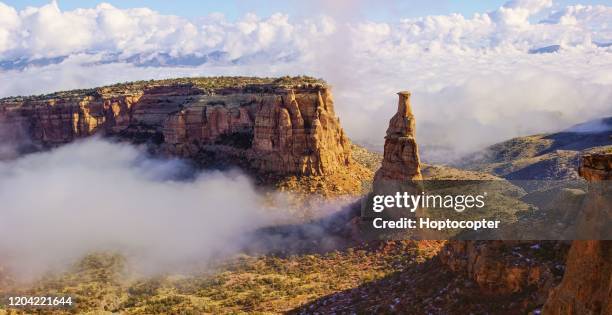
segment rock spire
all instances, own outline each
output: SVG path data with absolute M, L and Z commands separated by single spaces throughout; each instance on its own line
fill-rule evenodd
M 375 186 L 385 181 L 409 182 L 422 179 L 420 168 L 420 162 L 415 135 L 415 118 L 412 112 L 410 101 L 411 92 L 406 91 L 399 92 L 398 109 L 396 113 L 391 119 L 385 136 L 384 155 L 381 167 L 377 172 L 375 176 Z

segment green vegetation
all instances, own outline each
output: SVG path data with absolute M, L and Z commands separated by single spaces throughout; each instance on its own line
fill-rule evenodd
M 352 156 L 353 160 L 360 164 L 364 166 L 373 172 L 377 171 L 380 167 L 382 162 L 383 157 L 382 153 L 371 151 L 364 147 L 356 144 L 351 144 Z
M 438 247 L 430 248 L 419 248 L 415 242 L 384 242 L 320 254 L 315 253 L 283 257 L 270 255 L 266 256 L 254 256 L 240 255 L 210 267 L 207 272 L 193 275 L 163 275 L 146 278 L 137 278 L 127 273 L 126 263 L 121 256 L 108 253 L 91 254 L 80 261 L 69 271 L 60 275 L 45 277 L 31 289 L 25 290 L 22 294 L 42 294 L 71 295 L 76 303 L 75 307 L 60 311 L 67 314 L 85 313 L 94 311 L 117 312 L 128 314 L 191 314 L 214 313 L 277 313 L 291 310 L 311 301 L 325 296 L 381 279 L 415 264 L 421 263 L 434 255 Z M 42 309 L 39 314 L 52 314 L 51 310 Z
M 253 87 L 257 89 L 262 89 L 268 87 L 289 87 L 293 88 L 302 87 L 309 88 L 328 85 L 324 80 L 306 76 L 294 76 L 296 77 L 285 76 L 276 78 L 272 77 L 222 76 L 218 77 L 194 77 L 126 82 L 90 89 L 79 89 L 64 91 L 41 95 L 23 96 L 17 96 L 4 98 L 0 98 L 0 106 L 13 102 L 21 102 L 25 100 L 45 100 L 63 98 L 81 98 L 87 96 L 95 96 L 99 95 L 112 96 L 129 94 L 134 92 L 152 88 L 168 86 L 181 86 L 190 87 L 208 92 L 219 89 L 232 88 L 236 89 Z

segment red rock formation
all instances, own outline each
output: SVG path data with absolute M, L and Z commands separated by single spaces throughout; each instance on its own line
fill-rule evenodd
M 533 303 L 531 306 L 543 304 L 549 291 L 558 281 L 554 272 L 555 264 L 539 262 L 522 256 L 530 247 L 534 246 L 534 242 L 510 241 L 450 241 L 439 253 L 440 260 L 452 270 L 465 275 L 478 284 L 484 294 L 495 295 L 521 294 L 529 296 L 526 300 L 526 304 Z M 550 242 L 546 244 L 536 244 L 539 251 L 541 246 L 546 246 L 548 251 L 563 251 L 560 245 Z
M 543 310 L 543 314 L 612 314 L 612 241 L 578 240 L 573 242 L 568 256 L 565 275 L 560 285 L 552 290 Z
M 166 154 L 196 159 L 200 152 L 207 151 L 224 152 L 223 159 L 232 159 L 261 173 L 272 174 L 322 175 L 331 174 L 345 168 L 350 162 L 350 144 L 342 129 L 334 111 L 332 97 L 329 87 L 319 80 L 316 84 L 277 84 L 273 83 L 245 84 L 234 87 L 201 87 L 195 83 L 178 83 L 170 81 L 149 82 L 145 84 L 130 84 L 100 88 L 94 90 L 63 92 L 41 97 L 0 99 L 0 125 L 11 132 L 4 137 L 27 139 L 38 146 L 47 147 L 67 143 L 75 139 L 101 133 L 108 135 L 119 135 L 137 142 L 161 142 L 157 149 Z
M 606 180 L 612 180 L 612 153 L 602 154 L 603 153 L 596 154 L 589 154 L 582 157 L 582 162 L 579 168 L 579 174 L 587 180 L 592 182 Z
M 395 115 L 391 118 L 386 134 L 384 148 L 384 155 L 381 167 L 376 173 L 375 178 L 375 182 L 397 181 L 402 182 L 406 182 L 422 179 L 420 168 L 420 162 L 415 135 L 415 119 L 411 109 L 410 100 L 410 92 L 404 91 L 398 93 L 399 97 L 398 104 L 398 110 Z
M 575 240 L 572 244 L 567 260 L 565 273 L 561 284 L 552 290 L 543 310 L 543 314 L 612 314 L 612 241 L 606 240 Z M 610 222 L 610 197 L 612 193 L 608 184 L 594 186 L 593 188 L 605 191 L 590 191 L 587 197 L 583 216 L 592 218 L 583 220 L 581 224 L 592 230 L 594 222 Z M 583 156 L 579 174 L 589 181 L 598 182 L 612 179 L 612 153 L 605 154 L 595 154 Z M 595 213 L 595 209 L 600 210 Z
M 5 135 L 3 140 L 12 139 L 26 139 L 42 145 L 49 146 L 67 143 L 77 138 L 92 135 L 100 130 L 117 131 L 127 128 L 131 121 L 131 106 L 139 101 L 139 96 L 137 92 L 133 95 L 127 95 L 119 97 L 113 97 L 102 94 L 92 95 L 70 95 L 65 97 L 33 98 L 21 98 L 0 100 L 0 123 L 4 130 L 10 130 L 15 131 L 9 135 Z
M 466 275 L 477 283 L 484 294 L 504 295 L 511 294 L 524 297 L 525 312 L 546 302 L 543 314 L 612 314 L 612 241 L 584 241 L 578 240 L 572 242 L 571 249 L 567 255 L 565 271 L 562 281 L 558 278 L 555 260 L 562 257 L 565 252 L 565 242 L 493 241 L 449 241 L 446 247 L 439 254 L 440 260 L 452 270 Z M 593 238 L 602 238 L 602 233 L 610 232 L 606 227 L 612 219 L 610 215 L 611 196 L 610 185 L 592 184 L 580 212 L 580 220 L 577 224 L 582 236 L 589 235 Z M 610 178 L 612 153 L 590 155 L 583 157 L 580 174 L 590 181 L 602 181 Z M 536 254 L 546 253 L 547 258 L 538 260 Z M 530 253 L 531 248 L 538 249 Z
M 410 92 L 403 91 L 397 93 L 399 97 L 397 111 L 391 119 L 385 137 L 383 159 L 380 167 L 375 173 L 372 185 L 372 192 L 367 198 L 368 204 L 363 206 L 364 210 L 361 215 L 363 225 L 360 229 L 363 235 L 372 235 L 376 238 L 380 236 L 378 231 L 372 228 L 371 220 L 381 215 L 373 212 L 372 197 L 378 195 L 394 195 L 401 193 L 419 194 L 422 190 L 420 162 L 415 136 L 415 121 L 410 104 Z M 387 218 L 400 218 L 417 215 L 398 207 L 386 207 L 384 214 Z M 385 237 L 393 238 L 393 236 L 386 235 Z

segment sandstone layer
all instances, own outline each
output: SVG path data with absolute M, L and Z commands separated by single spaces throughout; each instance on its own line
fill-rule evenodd
M 332 94 L 325 82 L 305 77 L 271 79 L 263 78 L 236 78 L 218 77 L 135 82 L 85 90 L 70 91 L 32 97 L 13 97 L 0 100 L 0 128 L 3 142 L 27 143 L 30 148 L 39 149 L 52 147 L 93 135 L 118 136 L 133 142 L 152 144 L 156 152 L 215 163 L 224 162 L 245 166 L 263 174 L 294 175 L 322 175 L 331 174 L 343 169 L 351 163 L 350 144 L 335 114 Z
M 567 260 L 565 273 L 561 284 L 552 291 L 543 310 L 543 314 L 612 314 L 612 240 L 575 240 L 572 244 Z M 584 216 L 593 218 L 587 218 L 579 224 L 589 224 L 590 228 L 593 221 L 610 222 L 610 195 L 612 195 L 609 184 L 598 184 L 594 189 L 603 189 L 607 191 L 590 191 L 587 196 Z M 612 153 L 583 155 L 579 172 L 586 179 L 591 182 L 606 181 L 612 179 Z

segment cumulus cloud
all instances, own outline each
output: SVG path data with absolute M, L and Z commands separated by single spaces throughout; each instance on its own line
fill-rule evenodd
M 541 11 L 544 9 L 552 6 L 552 0 L 511 0 L 506 3 L 496 11 L 493 12 L 489 15 L 497 22 L 507 26 L 525 26 L 529 24 L 528 19 L 532 15 Z
M 226 54 L 230 60 L 262 53 L 269 59 L 288 57 L 307 57 L 323 39 L 331 37 L 348 18 L 342 15 L 336 17 L 320 16 L 292 22 L 286 14 L 277 13 L 263 19 L 251 13 L 236 21 L 228 21 L 222 14 L 212 14 L 193 20 L 171 15 L 163 15 L 147 8 L 119 9 L 107 3 L 100 4 L 94 8 L 61 11 L 56 1 L 40 7 L 29 7 L 19 12 L 6 4 L 0 3 L 0 58 L 7 60 L 13 58 L 50 58 L 81 53 L 99 53 L 116 54 L 125 58 L 138 54 L 167 54 L 176 57 L 193 54 L 204 55 L 216 52 Z M 593 37 L 610 40 L 607 20 L 612 16 L 611 8 L 604 6 L 570 6 L 558 12 L 553 12 L 541 23 L 532 23 L 529 18 L 553 5 L 551 0 L 514 0 L 491 12 L 475 14 L 471 19 L 458 14 L 401 19 L 399 23 L 383 23 L 363 22 L 351 20 L 355 34 L 342 34 L 351 37 L 352 42 L 363 50 L 372 52 L 373 44 L 384 42 L 396 49 L 410 48 L 419 51 L 440 48 L 455 50 L 507 49 L 511 48 L 525 50 L 526 46 L 544 45 L 553 40 L 561 41 L 571 39 L 567 44 L 575 45 Z
M 216 255 L 230 253 L 242 246 L 239 240 L 244 234 L 269 222 L 273 214 L 263 210 L 263 196 L 254 190 L 248 177 L 237 172 L 212 172 L 196 173 L 180 160 L 156 160 L 149 158 L 134 147 L 95 139 L 74 143 L 49 152 L 29 155 L 9 162 L 0 162 L 0 249 L 3 265 L 13 271 L 33 277 L 48 269 L 70 263 L 91 251 L 110 250 L 123 253 L 145 271 L 161 271 L 197 261 L 201 263 Z
M 265 76 L 309 74 L 326 79 L 334 88 L 337 109 L 343 125 L 352 139 L 377 146 L 381 145 L 388 120 L 395 110 L 395 91 L 408 89 L 413 91 L 419 141 L 427 158 L 443 161 L 514 136 L 559 130 L 580 122 L 612 114 L 612 26 L 612 7 L 600 5 L 575 5 L 556 10 L 551 0 L 514 0 L 493 11 L 477 13 L 470 17 L 457 14 L 404 18 L 394 21 L 376 22 L 347 17 L 347 9 L 343 14 L 328 16 L 314 14 L 308 18 L 296 20 L 282 13 L 263 18 L 250 14 L 232 22 L 217 13 L 191 20 L 162 14 L 148 9 L 119 9 L 105 3 L 91 9 L 61 11 L 55 4 L 18 11 L 6 5 L 0 5 L 0 53 L 0 96 L 49 92 L 61 89 L 88 87 L 128 80 L 207 75 L 261 75 Z M 79 31 L 74 33 L 66 25 L 79 25 Z
M 146 8 L 122 10 L 104 2 L 92 9 L 79 9 L 71 11 L 61 11 L 56 1 L 54 1 L 41 7 L 29 7 L 19 12 L 0 2 L 0 58 L 5 60 L 25 58 L 32 59 L 57 57 L 81 53 L 103 53 L 117 55 L 121 58 L 127 58 L 137 54 L 167 54 L 173 57 L 195 54 L 204 55 L 214 52 L 222 52 L 231 59 L 263 52 L 273 58 L 281 58 L 306 49 L 308 45 L 316 41 L 316 37 L 325 35 L 333 30 L 333 25 L 329 20 L 324 18 L 313 21 L 304 21 L 298 24 L 290 23 L 287 15 L 279 13 L 263 19 L 253 14 L 249 14 L 239 21 L 232 23 L 219 14 L 213 14 L 194 21 L 176 16 L 163 15 Z

